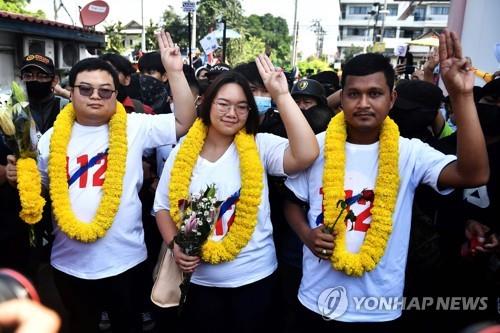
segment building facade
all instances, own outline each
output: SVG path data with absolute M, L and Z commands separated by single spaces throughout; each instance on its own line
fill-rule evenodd
M 366 51 L 376 42 L 384 42 L 386 55 L 394 55 L 394 49 L 422 35 L 433 31 L 439 33 L 447 26 L 450 1 L 421 1 L 381 0 L 377 1 L 357 0 L 340 0 L 340 15 L 338 45 L 340 58 L 343 59 L 349 51 L 357 50 Z M 411 46 L 410 50 L 418 59 L 429 53 L 429 47 Z
M 97 52 L 105 46 L 103 33 L 89 29 L 24 15 L 0 11 L 0 92 L 4 89 L 9 89 L 11 82 L 19 78 L 19 67 L 24 56 L 34 53 L 41 53 L 53 59 L 56 69 L 61 73 L 69 70 L 77 61 L 90 56 L 96 56 Z

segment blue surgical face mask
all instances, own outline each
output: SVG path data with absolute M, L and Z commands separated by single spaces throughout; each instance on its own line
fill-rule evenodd
M 261 115 L 271 108 L 271 97 L 258 96 L 254 96 L 255 101 L 257 106 L 257 108 L 259 115 Z

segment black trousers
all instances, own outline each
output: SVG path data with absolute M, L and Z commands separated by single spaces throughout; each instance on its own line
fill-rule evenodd
M 332 320 L 326 320 L 320 315 L 312 311 L 302 305 L 299 311 L 298 326 L 300 332 L 315 332 L 356 333 L 397 333 L 404 332 L 401 328 L 401 323 L 399 319 L 387 322 L 368 322 L 364 323 L 354 322 L 343 322 Z
M 179 323 L 180 331 L 185 332 L 223 333 L 230 332 L 246 332 L 251 333 L 267 332 L 266 328 L 271 320 L 273 320 L 272 309 L 273 290 L 275 286 L 276 278 L 276 273 L 273 274 L 263 279 L 247 285 L 235 288 L 224 288 L 208 287 L 191 284 L 188 295 L 187 301 L 181 315 Z
M 106 278 L 94 280 L 81 279 L 64 273 L 54 268 L 54 279 L 64 305 L 70 314 L 70 321 L 69 325 L 72 333 L 88 333 L 99 332 L 99 328 L 100 314 L 102 309 L 106 309 L 109 315 L 113 332 L 128 333 L 137 333 L 142 332 L 142 327 L 140 313 L 142 306 L 140 275 L 142 263 L 118 275 Z

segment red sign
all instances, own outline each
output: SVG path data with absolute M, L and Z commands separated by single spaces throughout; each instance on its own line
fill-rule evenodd
M 81 9 L 80 14 L 80 20 L 83 26 L 94 26 L 102 22 L 106 18 L 109 13 L 109 6 L 106 2 L 101 0 L 96 0 L 98 1 L 93 1 L 89 3 L 83 8 Z

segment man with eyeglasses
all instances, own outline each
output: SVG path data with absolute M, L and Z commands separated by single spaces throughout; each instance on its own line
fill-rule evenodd
M 26 86 L 30 110 L 36 127 L 31 129 L 31 136 L 32 140 L 35 145 L 40 137 L 52 126 L 59 112 L 68 102 L 68 100 L 54 95 L 54 88 L 58 82 L 58 78 L 55 74 L 55 68 L 52 59 L 40 54 L 31 54 L 24 57 L 20 70 L 22 79 Z
M 140 273 L 147 257 L 141 214 L 141 203 L 138 196 L 143 180 L 142 156 L 144 149 L 176 143 L 178 138 L 186 134 L 196 117 L 194 101 L 184 74 L 180 50 L 173 42 L 169 34 L 162 32 L 159 38 L 162 60 L 170 76 L 172 92 L 175 96 L 175 114 L 151 115 L 125 112 L 123 105 L 117 102 L 118 75 L 110 64 L 99 58 L 87 58 L 74 65 L 69 74 L 72 103 L 62 110 L 53 128 L 43 135 L 38 144 L 38 164 L 44 188 L 49 190 L 53 208 L 55 237 L 51 253 L 51 262 L 56 286 L 69 315 L 71 333 L 99 332 L 99 312 L 104 308 L 108 311 L 113 332 L 128 333 L 142 333 L 142 325 L 140 315 L 142 302 Z M 14 183 L 18 180 L 14 156 L 7 172 L 8 181 Z

